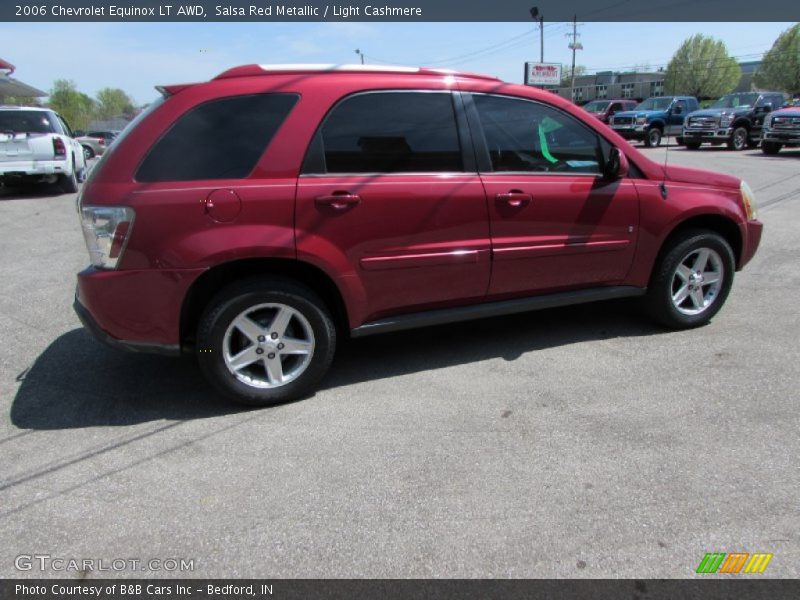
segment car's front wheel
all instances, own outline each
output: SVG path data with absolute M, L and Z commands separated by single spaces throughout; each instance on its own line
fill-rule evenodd
M 774 155 L 778 153 L 781 149 L 781 144 L 769 141 L 762 141 L 761 148 L 763 153 L 769 155 Z
M 336 330 L 326 305 L 313 291 L 296 282 L 275 278 L 256 278 L 229 286 L 212 300 L 201 318 L 198 330 L 196 354 L 205 375 L 216 388 L 235 401 L 251 405 L 270 405 L 297 399 L 313 392 L 331 364 L 336 346 Z
M 731 289 L 735 267 L 734 254 L 726 240 L 714 232 L 703 230 L 691 230 L 677 236 L 669 242 L 656 266 L 647 291 L 646 302 L 649 313 L 663 325 L 678 329 L 696 327 L 706 324 L 722 307 Z
M 653 127 L 647 132 L 644 140 L 647 147 L 655 147 L 659 146 L 661 142 L 662 134 L 661 130 L 656 127 Z
M 737 151 L 745 150 L 748 140 L 748 132 L 746 128 L 740 126 L 740 127 L 735 128 L 728 143 L 729 149 Z

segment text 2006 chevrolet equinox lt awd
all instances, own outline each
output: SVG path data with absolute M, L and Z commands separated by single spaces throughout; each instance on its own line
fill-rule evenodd
M 230 69 L 207 83 L 160 87 L 163 97 L 140 115 L 96 166 L 79 197 L 79 212 L 92 266 L 79 274 L 75 307 L 86 327 L 112 346 L 171 354 L 192 349 L 211 383 L 233 399 L 250 404 L 272 404 L 313 392 L 332 362 L 337 339 L 595 300 L 640 296 L 651 315 L 667 327 L 686 328 L 706 324 L 726 302 L 735 273 L 753 257 L 762 233 L 750 188 L 736 177 L 656 163 L 643 156 L 597 119 L 553 94 L 483 76 L 412 68 L 252 65 Z

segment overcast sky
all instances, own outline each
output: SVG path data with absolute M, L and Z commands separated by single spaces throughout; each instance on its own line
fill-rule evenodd
M 16 65 L 16 78 L 47 91 L 56 78 L 74 79 L 80 90 L 92 95 L 102 87 L 120 87 L 133 96 L 137 103 L 147 103 L 155 97 L 154 85 L 207 80 L 229 67 L 241 64 L 298 62 L 357 63 L 356 47 L 365 54 L 368 63 L 386 62 L 417 66 L 432 66 L 493 74 L 512 82 L 522 82 L 524 62 L 539 59 L 539 30 L 535 23 L 344 23 L 52 23 L 20 24 L 0 23 L 0 57 Z M 664 67 L 683 39 L 699 32 L 725 41 L 730 54 L 742 60 L 757 60 L 792 23 L 587 23 L 579 27 L 584 50 L 578 52 L 577 63 L 592 71 L 629 69 L 636 66 Z M 545 23 L 545 62 L 571 63 L 566 34 L 572 31 L 572 23 Z

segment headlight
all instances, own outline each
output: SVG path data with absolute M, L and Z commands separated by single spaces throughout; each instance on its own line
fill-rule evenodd
M 135 215 L 134 209 L 127 207 L 100 207 L 82 206 L 80 209 L 82 229 L 92 265 L 100 268 L 115 269 L 122 255 L 131 232 Z
M 757 216 L 757 206 L 753 192 L 749 186 L 745 181 L 742 181 L 740 185 L 740 190 L 742 198 L 742 202 L 746 212 L 748 220 L 754 220 Z
M 733 120 L 734 116 L 732 115 L 721 115 L 720 118 L 720 126 L 723 127 L 727 127 L 730 125 Z
M 639 125 L 643 125 L 647 123 L 647 118 L 645 117 L 636 117 L 636 124 Z

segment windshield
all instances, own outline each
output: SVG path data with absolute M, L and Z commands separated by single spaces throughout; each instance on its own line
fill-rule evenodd
M 759 93 L 749 93 L 747 94 L 733 94 L 724 96 L 711 105 L 711 108 L 726 108 L 749 107 L 754 105 L 757 101 L 759 97 Z
M 594 101 L 590 102 L 583 107 L 587 112 L 594 113 L 603 113 L 610 103 L 609 101 Z
M 635 110 L 664 110 L 668 109 L 672 102 L 673 98 L 671 97 L 652 97 L 644 101 L 637 106 Z
M 20 110 L 7 110 L 5 111 L 0 111 L 0 133 L 53 133 L 54 129 L 48 117 L 48 113 L 44 111 Z

